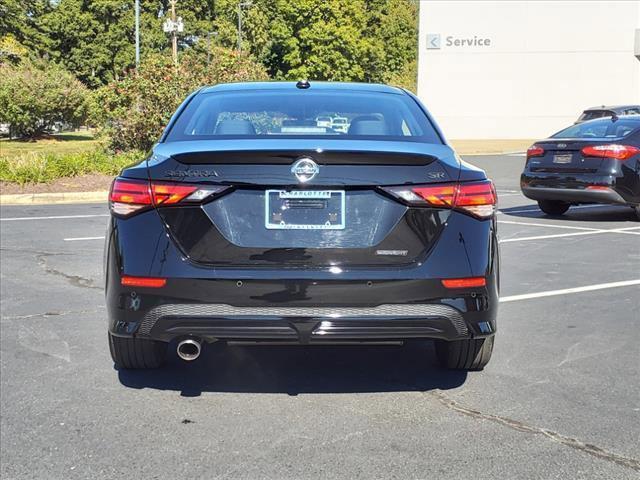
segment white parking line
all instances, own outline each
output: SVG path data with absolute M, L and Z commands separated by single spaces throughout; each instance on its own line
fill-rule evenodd
M 547 291 L 534 293 L 509 296 L 500 298 L 500 303 L 510 302 L 537 298 L 577 293 L 605 289 L 622 287 L 640 285 L 640 279 L 632 280 L 608 283 L 590 285 L 581 287 Z
M 588 231 L 583 231 L 571 233 L 546 235 L 526 237 L 510 238 L 499 240 L 499 244 L 507 243 L 536 240 L 577 236 L 589 235 L 607 233 L 620 233 L 625 234 L 640 235 L 640 232 L 630 231 L 640 229 L 640 227 L 627 227 L 629 228 L 592 230 Z
M 501 224 L 509 224 L 516 225 L 533 226 L 555 228 L 573 229 L 577 230 L 594 231 L 602 230 L 601 229 L 585 227 L 569 226 L 554 224 L 550 224 L 527 222 L 523 222 L 504 220 L 499 220 L 498 223 Z
M 97 236 L 95 237 L 81 237 L 65 238 L 62 240 L 67 241 L 76 241 L 95 240 L 102 240 L 106 238 L 103 236 Z
M 99 217 L 108 217 L 110 214 L 93 214 L 89 215 L 74 215 L 52 216 L 28 217 L 16 217 L 0 218 L 0 221 L 16 221 L 39 220 L 64 219 L 88 218 Z

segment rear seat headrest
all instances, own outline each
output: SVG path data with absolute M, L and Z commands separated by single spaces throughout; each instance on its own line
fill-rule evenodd
M 255 135 L 256 133 L 255 129 L 252 123 L 248 120 L 243 119 L 241 120 L 224 120 L 218 123 L 216 127 L 215 134 L 218 135 Z
M 350 135 L 387 135 L 387 127 L 384 121 L 376 118 L 372 119 L 372 117 L 365 118 L 357 118 L 352 121 L 348 133 Z

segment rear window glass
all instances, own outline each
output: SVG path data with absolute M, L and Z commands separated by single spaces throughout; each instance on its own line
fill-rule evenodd
M 442 142 L 428 118 L 412 98 L 406 95 L 389 93 L 333 90 L 303 91 L 255 90 L 238 92 L 214 92 L 197 95 L 182 112 L 167 136 L 167 141 L 197 140 L 235 137 L 248 138 L 283 137 L 321 137 L 353 139 L 360 138 L 387 140 L 416 141 L 441 144 Z
M 613 112 L 606 110 L 591 110 L 583 112 L 579 119 L 581 121 L 586 121 L 599 118 L 611 116 L 613 115 Z
M 634 120 L 619 118 L 615 121 L 610 118 L 603 119 L 577 124 L 567 128 L 553 135 L 551 138 L 620 138 L 625 137 L 634 131 L 640 129 L 640 119 L 634 119 Z

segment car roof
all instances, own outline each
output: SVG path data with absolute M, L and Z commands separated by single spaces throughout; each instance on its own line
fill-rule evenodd
M 628 105 L 614 105 L 608 106 L 604 105 L 593 107 L 588 108 L 583 111 L 585 112 L 590 111 L 607 110 L 618 111 L 625 110 L 631 108 L 640 108 L 640 105 L 630 104 Z
M 310 87 L 307 88 L 314 90 L 335 91 L 356 91 L 378 93 L 405 94 L 403 90 L 397 87 L 381 84 L 372 83 L 340 82 L 309 81 Z M 275 90 L 287 91 L 285 90 L 295 90 L 297 82 L 289 82 L 274 81 L 270 82 L 247 82 L 225 83 L 204 87 L 200 93 L 205 93 L 235 91 Z

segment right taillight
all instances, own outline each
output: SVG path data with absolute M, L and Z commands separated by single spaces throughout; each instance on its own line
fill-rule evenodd
M 199 203 L 212 196 L 220 193 L 230 187 L 214 185 L 199 185 L 138 180 L 117 177 L 113 182 L 109 197 L 111 211 L 115 214 L 121 216 L 128 216 L 134 213 L 143 211 L 154 206 L 166 206 L 184 203 Z
M 582 154 L 587 157 L 595 157 L 610 158 L 618 160 L 625 160 L 639 153 L 640 149 L 636 147 L 628 145 L 612 144 L 608 144 L 606 145 L 595 145 L 587 146 L 582 149 Z
M 493 183 L 489 180 L 476 182 L 440 184 L 428 185 L 388 187 L 383 189 L 395 197 L 412 206 L 428 206 L 461 210 L 480 218 L 489 218 L 494 214 L 497 201 L 497 196 Z

